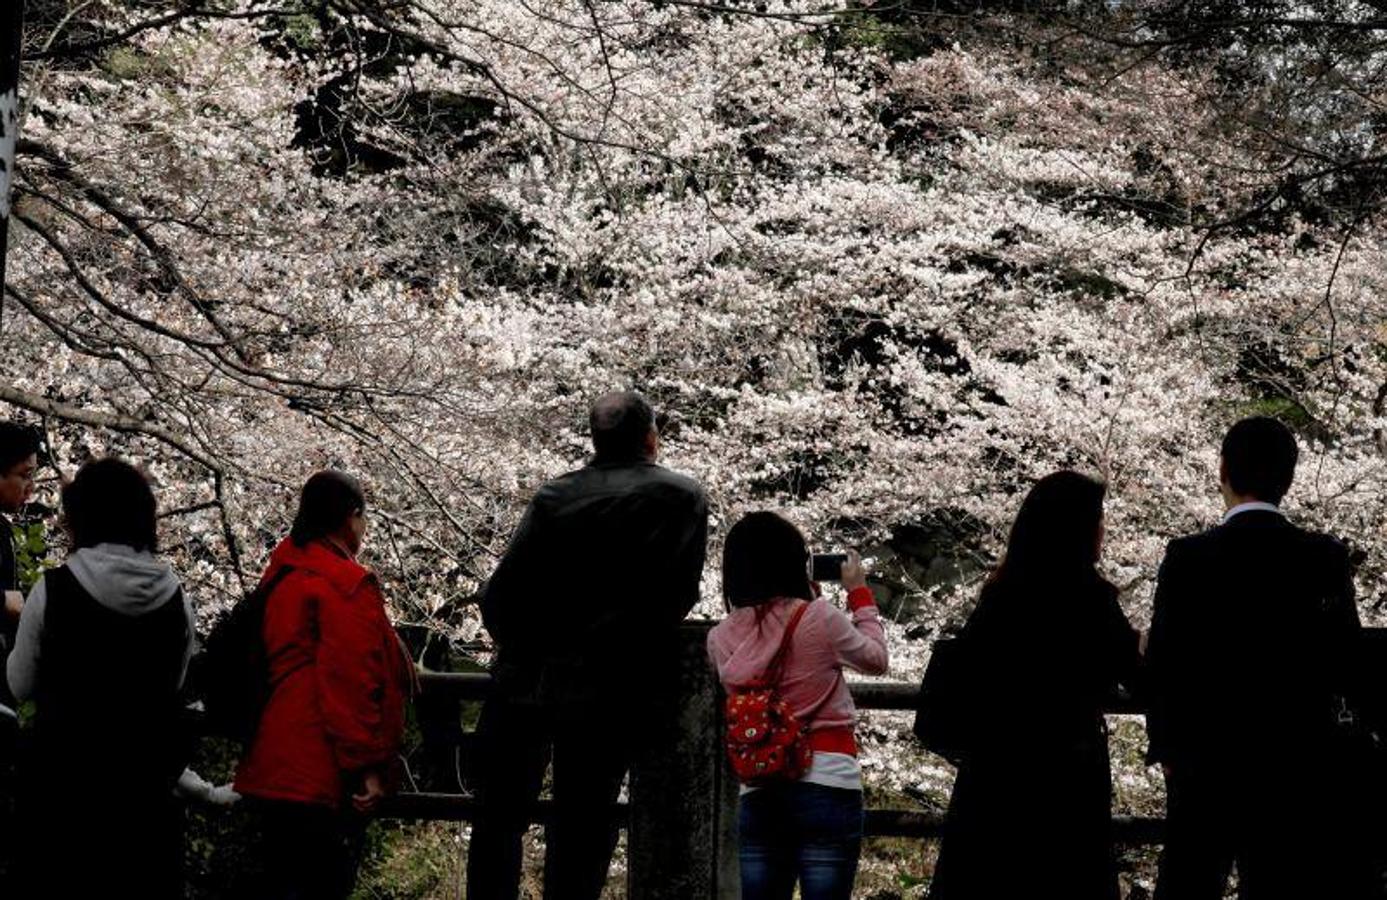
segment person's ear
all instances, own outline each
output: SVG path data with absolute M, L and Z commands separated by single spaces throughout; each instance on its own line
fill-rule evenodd
M 660 437 L 658 429 L 652 426 L 647 433 L 645 438 L 644 445 L 645 455 L 650 459 L 654 460 L 658 455 L 660 444 Z

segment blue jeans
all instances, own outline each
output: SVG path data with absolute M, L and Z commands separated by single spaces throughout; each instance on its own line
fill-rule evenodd
M 850 900 L 862 840 L 863 810 L 861 791 L 800 782 L 771 785 L 741 796 L 739 829 L 742 900 L 789 900 L 798 879 L 802 900 Z

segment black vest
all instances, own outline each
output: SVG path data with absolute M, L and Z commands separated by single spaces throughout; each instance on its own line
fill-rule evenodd
M 186 739 L 180 685 L 188 628 L 181 588 L 166 602 L 145 614 L 130 615 L 104 607 L 85 590 L 66 565 L 45 573 L 46 604 L 37 677 L 35 732 L 40 764 L 104 771 L 103 780 L 128 778 L 131 785 L 176 779 L 186 760 Z

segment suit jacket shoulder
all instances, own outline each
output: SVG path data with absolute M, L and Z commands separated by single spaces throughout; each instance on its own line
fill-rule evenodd
M 610 465 L 592 464 L 563 474 L 542 485 L 535 497 L 535 505 L 562 504 L 568 499 L 596 492 L 631 492 L 665 496 L 676 496 L 700 503 L 704 501 L 704 489 L 695 479 L 655 463 L 634 463 L 627 465 Z
M 1336 536 L 1327 533 L 1305 530 L 1301 529 L 1301 533 L 1307 544 L 1333 561 L 1341 560 L 1347 564 L 1349 554 L 1348 546 Z
M 1205 560 L 1213 553 L 1217 540 L 1214 533 L 1217 529 L 1210 529 L 1205 531 L 1172 539 L 1167 544 L 1166 550 L 1161 566 L 1162 576 Z
M 1307 531 L 1300 532 L 1309 553 L 1323 568 L 1326 579 L 1336 585 L 1352 581 L 1352 571 L 1349 549 L 1346 544 L 1336 537 L 1327 533 Z
M 1217 545 L 1227 525 L 1223 523 L 1203 531 L 1173 539 L 1169 542 L 1168 551 L 1183 555 L 1194 555 L 1211 550 Z
M 673 489 L 687 495 L 692 499 L 703 501 L 705 497 L 705 492 L 702 486 L 697 480 L 690 476 L 662 466 L 654 466 L 656 479 Z
M 1168 545 L 1167 552 L 1183 557 L 1196 556 L 1207 553 L 1217 553 L 1225 549 L 1239 536 L 1250 533 L 1249 526 L 1259 528 L 1266 540 L 1278 543 L 1293 551 L 1347 555 L 1347 549 L 1341 541 L 1329 534 L 1306 529 L 1279 515 L 1262 513 L 1246 513 L 1241 516 L 1198 533 L 1174 539 Z

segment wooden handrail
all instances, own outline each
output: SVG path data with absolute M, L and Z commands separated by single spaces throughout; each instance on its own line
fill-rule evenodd
M 384 801 L 377 813 L 378 817 L 413 820 L 473 821 L 478 809 L 477 801 L 469 795 L 421 792 L 401 794 Z M 864 832 L 866 836 L 935 839 L 941 835 L 944 822 L 942 814 L 929 811 L 872 808 L 866 811 Z M 849 688 L 859 709 L 909 711 L 918 707 L 919 685 L 902 682 L 877 681 L 849 681 Z M 492 681 L 490 674 L 422 671 L 420 675 L 421 688 L 430 693 L 442 693 L 457 701 L 481 701 L 490 693 Z M 1114 838 L 1120 844 L 1140 845 L 1160 842 L 1165 822 L 1159 818 L 1119 816 L 1113 819 Z M 1129 697 L 1113 696 L 1104 711 L 1115 714 L 1139 714 L 1142 710 Z M 546 823 L 552 815 L 552 801 L 541 801 L 533 811 L 533 822 Z M 618 804 L 612 811 L 624 828 L 631 813 L 625 804 Z
M 379 818 L 426 821 L 474 821 L 478 811 L 478 800 L 468 795 L 441 793 L 420 792 L 399 794 L 383 799 L 375 814 Z M 868 837 L 896 837 L 936 839 L 943 833 L 944 817 L 940 812 L 875 808 L 866 810 L 864 832 Z M 1120 845 L 1139 845 L 1160 842 L 1165 822 L 1159 818 L 1116 816 L 1112 819 L 1114 839 Z M 540 800 L 532 811 L 531 822 L 547 825 L 552 819 L 555 808 L 551 800 Z M 629 820 L 630 810 L 626 803 L 618 803 L 612 807 L 611 814 L 623 828 Z
M 903 682 L 874 681 L 849 681 L 849 688 L 858 709 L 910 711 L 918 707 L 919 685 Z M 483 673 L 435 672 L 423 671 L 419 675 L 422 688 L 431 692 L 443 692 L 460 701 L 476 701 L 484 699 L 490 691 L 491 675 Z M 1106 703 L 1105 712 L 1116 714 L 1139 714 L 1143 711 L 1137 703 L 1125 696 L 1114 696 Z

